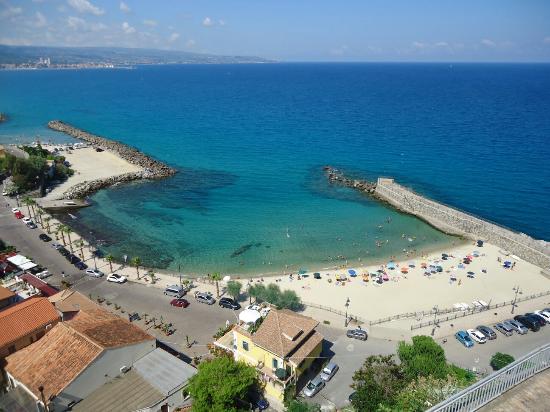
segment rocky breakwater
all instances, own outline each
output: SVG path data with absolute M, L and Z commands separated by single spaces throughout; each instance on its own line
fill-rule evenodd
M 0 123 L 4 122 L 8 120 L 8 118 L 6 114 L 0 112 Z
M 342 172 L 335 168 L 330 166 L 325 166 L 323 169 L 327 177 L 328 181 L 332 184 L 336 184 L 338 185 L 355 189 L 370 195 L 374 195 L 376 188 L 376 183 L 365 180 L 359 179 L 355 179 L 348 177 Z
M 53 120 L 48 123 L 49 128 L 66 134 L 73 137 L 84 141 L 95 147 L 112 152 L 129 163 L 144 169 L 138 172 L 133 172 L 90 181 L 86 181 L 78 184 L 63 193 L 62 197 L 67 199 L 76 198 L 82 198 L 98 190 L 115 184 L 144 179 L 159 179 L 171 176 L 175 174 L 176 170 L 161 162 L 148 156 L 136 149 L 121 143 L 95 135 L 58 120 Z

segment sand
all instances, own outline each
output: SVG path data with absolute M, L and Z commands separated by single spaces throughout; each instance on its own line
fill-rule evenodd
M 63 193 L 73 186 L 86 181 L 109 177 L 142 170 L 141 168 L 126 161 L 115 154 L 107 151 L 97 152 L 92 147 L 82 147 L 84 148 L 75 149 L 69 152 L 67 151 L 60 152 L 71 165 L 71 168 L 75 171 L 74 175 L 70 177 L 64 182 L 58 185 L 42 199 L 46 200 L 52 200 L 61 198 Z M 59 146 L 43 145 L 43 147 L 49 150 Z

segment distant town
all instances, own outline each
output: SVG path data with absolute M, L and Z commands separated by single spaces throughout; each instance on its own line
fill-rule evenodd
M 41 57 L 36 61 L 21 63 L 6 63 L 0 64 L 1 69 L 15 70 L 24 69 L 34 70 L 35 69 L 75 69 L 116 68 L 114 67 L 121 68 L 124 66 L 116 66 L 112 63 L 102 62 L 93 62 L 71 63 L 52 63 L 50 57 L 43 58 Z M 124 68 L 131 68 L 127 66 Z

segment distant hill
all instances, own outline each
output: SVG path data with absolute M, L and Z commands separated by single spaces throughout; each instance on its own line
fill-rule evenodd
M 11 64 L 19 65 L 24 64 L 33 64 L 42 58 L 49 58 L 51 65 L 66 65 L 89 64 L 111 64 L 115 66 L 146 64 L 177 64 L 206 63 L 210 64 L 223 63 L 267 63 L 272 61 L 264 58 L 252 56 L 221 56 L 180 51 L 171 51 L 151 49 L 96 47 L 54 47 L 32 46 L 14 46 L 0 45 L 0 64 L 6 65 Z

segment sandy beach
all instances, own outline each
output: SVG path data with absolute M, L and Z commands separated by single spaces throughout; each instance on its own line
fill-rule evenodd
M 47 200 L 53 200 L 61 198 L 63 193 L 72 187 L 80 183 L 87 181 L 121 175 L 126 173 L 142 171 L 141 168 L 126 161 L 115 154 L 108 151 L 96 152 L 94 148 L 90 147 L 84 147 L 72 150 L 60 152 L 71 165 L 75 172 L 73 176 L 69 177 L 66 181 L 58 185 L 42 199 Z M 43 144 L 42 146 L 48 150 L 53 150 L 54 147 L 61 147 L 58 145 Z

